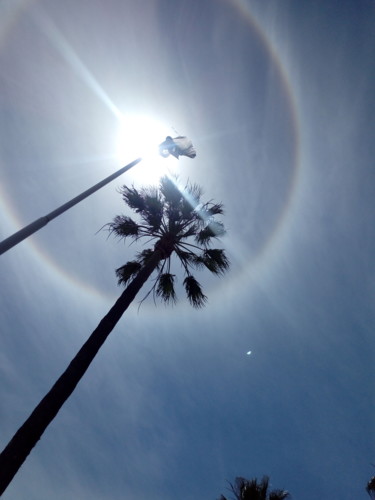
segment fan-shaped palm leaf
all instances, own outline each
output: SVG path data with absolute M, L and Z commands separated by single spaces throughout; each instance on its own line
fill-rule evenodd
M 156 231 L 160 228 L 161 223 L 163 215 L 163 205 L 161 200 L 156 192 L 154 193 L 144 193 L 145 206 L 141 213 L 142 218 L 146 224 Z
M 206 249 L 198 259 L 210 271 L 214 274 L 218 275 L 223 274 L 228 270 L 229 266 L 229 261 L 225 254 L 224 250 L 220 249 Z
M 176 183 L 172 178 L 166 176 L 161 179 L 160 186 L 160 191 L 166 203 L 175 207 L 179 204 L 183 198 L 183 195 L 179 189 Z
M 116 269 L 116 275 L 118 279 L 118 284 L 126 286 L 130 279 L 131 279 L 139 272 L 142 267 L 142 264 L 138 261 L 129 261 L 124 265 Z
M 188 299 L 192 306 L 196 308 L 200 308 L 204 306 L 208 298 L 203 294 L 201 286 L 195 278 L 191 274 L 184 279 L 184 285 Z
M 203 229 L 197 233 L 195 239 L 198 244 L 205 245 L 209 245 L 212 238 L 217 238 L 223 236 L 225 233 L 224 225 L 220 222 L 212 221 Z
M 164 273 L 159 275 L 157 282 L 156 292 L 157 296 L 161 297 L 166 303 L 175 303 L 177 299 L 176 294 L 174 289 L 174 285 L 175 275 L 168 273 Z
M 191 266 L 195 268 L 203 267 L 202 266 L 201 262 L 197 262 L 198 256 L 193 252 L 189 251 L 185 251 L 180 248 L 176 248 L 176 253 L 182 264 L 184 268 L 186 266 Z
M 134 187 L 130 188 L 127 186 L 123 186 L 120 190 L 123 199 L 126 204 L 137 213 L 139 213 L 143 211 L 145 207 L 145 202 L 144 198 L 140 192 Z
M 210 216 L 222 215 L 224 212 L 223 205 L 222 203 L 218 203 L 216 204 L 211 204 L 207 211 L 208 212 Z
M 153 250 L 151 249 L 144 249 L 144 250 L 138 253 L 137 252 L 136 258 L 137 256 L 137 260 L 141 265 L 143 267 L 145 266 L 152 256 L 153 254 Z M 156 266 L 159 268 L 160 266 L 161 265 Z
M 116 216 L 112 223 L 107 224 L 108 229 L 110 233 L 120 238 L 135 237 L 139 236 L 140 231 L 140 227 L 134 220 L 127 216 L 122 215 L 120 216 Z

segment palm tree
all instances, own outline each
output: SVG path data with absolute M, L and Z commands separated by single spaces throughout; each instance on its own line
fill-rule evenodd
M 0 496 L 4 491 L 18 470 L 64 403 L 72 393 L 106 339 L 149 277 L 156 271 L 155 282 L 148 294 L 152 292 L 155 299 L 158 297 L 167 303 L 176 301 L 175 282 L 177 277 L 171 273 L 172 256 L 175 255 L 181 263 L 185 276 L 183 283 L 188 299 L 194 308 L 204 307 L 207 297 L 203 294 L 201 286 L 190 271 L 206 268 L 215 275 L 221 275 L 228 269 L 229 263 L 224 250 L 209 248 L 213 240 L 225 234 L 223 223 L 215 221 L 215 216 L 223 214 L 223 204 L 201 203 L 201 189 L 195 185 L 187 184 L 183 190 L 179 188 L 175 180 L 165 177 L 161 180 L 159 188 L 137 189 L 124 186 L 121 191 L 124 202 L 139 215 L 139 223 L 125 215 L 116 217 L 107 227 L 110 233 L 122 238 L 130 238 L 134 240 L 145 238 L 153 243 L 153 248 L 144 250 L 137 254 L 136 259 L 127 263 L 116 271 L 119 283 L 127 287 L 73 359 L 65 371 L 23 424 L 0 455 Z
M 255 477 L 255 479 L 248 480 L 241 477 L 236 478 L 234 485 L 230 483 L 230 490 L 235 496 L 235 500 L 283 500 L 291 497 L 287 491 L 278 489 L 276 490 L 268 491 L 269 485 L 269 478 L 265 475 L 260 482 Z M 222 494 L 219 500 L 228 500 Z
M 366 488 L 366 490 L 370 497 L 371 498 L 375 499 L 375 476 L 368 481 Z

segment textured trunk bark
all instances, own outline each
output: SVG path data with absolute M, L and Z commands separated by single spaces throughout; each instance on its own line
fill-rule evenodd
M 161 258 L 161 249 L 156 248 L 148 263 L 128 286 L 82 347 L 64 372 L 16 433 L 0 455 L 0 496 L 3 493 L 33 448 L 41 437 L 44 431 L 54 418 L 64 403 L 72 393 L 108 336 L 139 291 L 155 269 Z

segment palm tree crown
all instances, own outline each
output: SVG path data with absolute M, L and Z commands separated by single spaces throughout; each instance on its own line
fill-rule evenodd
M 235 496 L 235 500 L 283 500 L 291 497 L 287 491 L 279 489 L 269 491 L 269 478 L 265 476 L 259 481 L 255 479 L 248 480 L 241 477 L 237 477 L 234 484 L 230 484 L 230 490 Z M 227 500 L 222 494 L 219 500 Z
M 159 188 L 143 188 L 139 190 L 134 187 L 123 186 L 120 191 L 126 204 L 139 215 L 139 223 L 125 215 L 118 216 L 107 226 L 111 234 L 124 239 L 129 238 L 136 240 L 144 238 L 155 243 L 154 249 L 146 249 L 138 253 L 135 260 L 130 261 L 116 270 L 119 283 L 125 286 L 137 276 L 156 250 L 159 254 L 159 260 L 156 266 L 157 275 L 154 284 L 147 294 L 145 298 L 152 292 L 155 300 L 157 296 L 167 303 L 175 303 L 177 299 L 175 288 L 176 275 L 171 273 L 173 255 L 177 256 L 182 266 L 185 276 L 183 283 L 188 299 L 192 306 L 198 308 L 204 306 L 207 299 L 200 284 L 193 275 L 192 271 L 204 268 L 217 275 L 223 274 L 230 266 L 224 250 L 209 248 L 214 239 L 226 234 L 223 224 L 215 219 L 215 216 L 223 214 L 223 205 L 210 202 L 201 203 L 202 192 L 199 186 L 188 184 L 181 190 L 177 183 L 177 179 L 162 177 Z

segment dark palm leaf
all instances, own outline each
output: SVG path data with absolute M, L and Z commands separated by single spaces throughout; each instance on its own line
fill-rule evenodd
M 224 250 L 220 249 L 206 249 L 200 257 L 198 258 L 204 266 L 214 274 L 218 275 L 223 274 L 228 270 L 229 266 L 229 261 L 225 254 Z
M 177 185 L 177 178 L 173 179 L 169 177 L 165 176 L 161 179 L 160 186 L 160 191 L 166 202 L 173 207 L 177 207 L 179 203 L 183 198 L 183 196 Z
M 121 238 L 125 238 L 131 236 L 135 237 L 139 236 L 139 226 L 134 220 L 127 216 L 122 215 L 120 216 L 116 216 L 112 223 L 110 223 L 107 225 L 110 233 L 112 233 Z
M 273 490 L 268 493 L 269 481 L 269 477 L 264 476 L 260 482 L 255 477 L 255 479 L 248 480 L 242 477 L 236 477 L 234 485 L 230 483 L 230 490 L 235 496 L 236 500 L 284 500 L 291 497 L 287 491 L 281 489 Z M 226 500 L 226 498 L 222 495 L 219 500 Z
M 176 303 L 177 299 L 174 288 L 175 275 L 168 273 L 162 273 L 158 278 L 158 284 L 156 290 L 157 296 L 161 297 L 164 302 L 168 303 Z
M 209 244 L 212 238 L 217 238 L 223 236 L 225 233 L 224 225 L 221 222 L 213 221 L 207 225 L 204 229 L 197 233 L 195 239 L 198 244 L 207 245 Z
M 290 498 L 290 494 L 286 491 L 284 490 L 278 489 L 276 490 L 272 490 L 269 495 L 269 500 L 284 500 L 288 498 Z
M 129 281 L 131 279 L 139 272 L 142 267 L 141 263 L 137 261 L 130 261 L 125 264 L 126 265 L 119 267 L 121 268 L 116 269 L 116 275 L 118 279 L 118 283 L 119 285 L 123 285 L 125 286 Z
M 198 256 L 193 252 L 181 250 L 181 248 L 176 248 L 176 253 L 182 264 L 185 268 L 189 266 L 191 266 L 196 269 L 201 268 L 204 264 L 200 261 Z
M 150 258 L 153 254 L 153 250 L 151 249 L 146 249 L 142 251 L 138 253 L 137 252 L 136 258 L 137 256 L 137 260 L 142 266 L 143 267 L 148 262 Z M 160 263 L 157 267 L 159 269 L 160 267 Z
M 196 279 L 192 275 L 188 275 L 184 280 L 184 285 L 188 299 L 192 306 L 196 308 L 200 308 L 204 306 L 208 298 L 203 294 L 202 289 L 200 285 Z
M 157 193 L 146 194 L 145 192 L 144 198 L 145 202 L 145 206 L 141 214 L 143 219 L 153 230 L 157 231 L 160 227 L 163 215 L 163 204 Z
M 211 215 L 209 216 L 221 215 L 224 213 L 223 206 L 222 202 L 217 204 L 209 204 L 209 209 L 208 207 L 207 212 Z
M 371 478 L 366 487 L 366 490 L 369 495 L 371 498 L 375 498 L 375 476 Z
M 207 224 L 213 217 L 217 215 L 221 215 L 224 213 L 223 206 L 220 202 L 220 204 L 214 204 L 210 202 L 209 202 L 199 206 L 196 210 L 196 211 L 200 218 Z
M 137 213 L 141 212 L 146 208 L 145 200 L 143 194 L 133 187 L 131 188 L 124 186 L 119 190 L 122 195 L 123 199 L 127 205 Z
M 269 478 L 268 476 L 264 476 L 260 482 L 258 486 L 259 494 L 259 500 L 267 500 L 267 495 L 269 484 Z M 256 484 L 256 479 L 255 482 Z
M 185 239 L 189 237 L 194 236 L 199 230 L 198 225 L 196 224 L 191 224 L 187 229 L 186 231 L 181 234 L 180 239 Z

